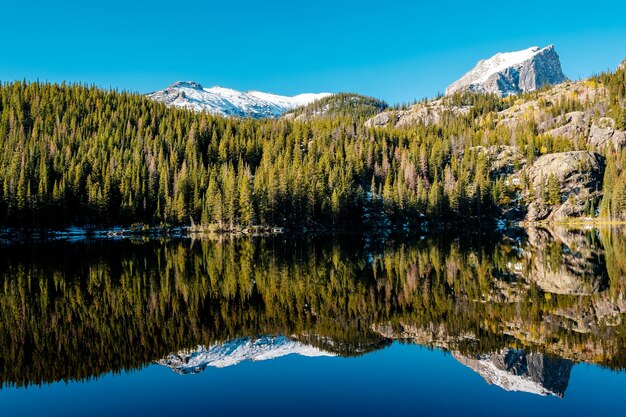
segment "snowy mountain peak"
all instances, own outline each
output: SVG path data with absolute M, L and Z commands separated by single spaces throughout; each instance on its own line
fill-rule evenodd
M 203 90 L 203 87 L 198 83 L 190 81 L 177 81 L 168 87 L 168 89 L 187 88 L 189 88 L 199 90 Z
M 474 370 L 488 383 L 498 386 L 507 391 L 517 391 L 530 393 L 543 396 L 552 395 L 562 398 L 569 383 L 569 378 L 573 363 L 569 360 L 554 358 L 538 353 L 530 353 L 517 349 L 508 348 L 495 353 L 469 357 L 454 351 L 453 356 L 462 364 Z
M 198 112 L 205 111 L 212 114 L 227 116 L 258 118 L 274 118 L 279 117 L 286 112 L 298 107 L 306 105 L 314 101 L 330 95 L 329 93 L 311 94 L 302 94 L 294 96 L 284 96 L 256 91 L 241 92 L 237 90 L 216 86 L 209 88 L 203 88 L 199 83 L 188 81 L 178 81 L 165 89 L 146 95 L 150 98 L 170 106 L 191 109 Z
M 308 357 L 335 356 L 334 354 L 283 336 L 264 336 L 253 339 L 249 337 L 241 338 L 209 346 L 200 346 L 196 349 L 190 350 L 181 350 L 155 362 L 169 368 L 180 374 L 191 374 L 200 372 L 209 367 L 221 368 L 236 365 L 244 361 L 260 361 L 273 359 L 288 355 L 295 354 Z
M 520 51 L 499 53 L 488 59 L 479 61 L 475 67 L 458 80 L 450 85 L 446 90 L 446 95 L 452 94 L 463 91 L 485 92 L 494 93 L 500 96 L 506 96 L 534 90 L 546 84 L 557 84 L 565 81 L 567 77 L 563 75 L 558 55 L 553 44 L 543 48 L 535 46 Z

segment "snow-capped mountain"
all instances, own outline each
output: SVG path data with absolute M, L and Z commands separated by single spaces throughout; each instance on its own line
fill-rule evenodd
M 487 383 L 496 385 L 507 391 L 520 391 L 544 396 L 551 395 L 563 397 L 569 382 L 570 373 L 573 366 L 572 362 L 566 359 L 552 358 L 539 353 L 527 353 L 522 350 L 509 348 L 495 354 L 487 354 L 470 357 L 455 352 L 454 357 L 461 363 L 477 372 Z
M 334 354 L 283 336 L 264 336 L 252 339 L 248 337 L 241 338 L 209 346 L 199 346 L 195 349 L 189 350 L 181 350 L 155 362 L 170 368 L 180 374 L 191 374 L 201 372 L 207 367 L 221 368 L 236 365 L 244 361 L 260 361 L 278 358 L 284 356 L 294 354 L 308 357 L 335 356 Z
M 179 81 L 162 90 L 148 94 L 148 98 L 176 107 L 188 108 L 197 111 L 206 111 L 212 114 L 227 116 L 258 118 L 275 118 L 297 107 L 306 105 L 316 100 L 330 95 L 330 93 L 308 94 L 302 94 L 294 96 L 284 96 L 255 91 L 243 92 L 231 89 L 219 87 L 203 88 L 200 84 L 193 82 L 183 82 Z
M 552 44 L 544 48 L 534 47 L 514 52 L 499 53 L 488 59 L 479 61 L 475 67 L 458 80 L 450 85 L 446 90 L 446 96 L 461 91 L 489 92 L 504 96 L 535 90 L 547 84 L 556 84 L 564 82 L 566 78 L 562 71 L 559 57 Z

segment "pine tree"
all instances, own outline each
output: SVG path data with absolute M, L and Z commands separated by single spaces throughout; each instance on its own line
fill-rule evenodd
M 558 178 L 552 172 L 548 177 L 546 188 L 547 196 L 547 203 L 551 205 L 557 205 L 561 203 L 561 193 L 560 184 Z
M 256 220 L 255 210 L 253 204 L 253 196 L 251 180 L 249 170 L 246 168 L 240 175 L 238 182 L 239 182 L 239 220 L 240 224 L 248 226 L 254 224 Z

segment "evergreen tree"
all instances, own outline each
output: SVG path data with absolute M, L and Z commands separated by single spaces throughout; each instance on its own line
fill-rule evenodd
M 547 196 L 547 203 L 551 205 L 556 205 L 561 203 L 561 193 L 560 184 L 558 178 L 552 172 L 548 177 L 546 188 Z

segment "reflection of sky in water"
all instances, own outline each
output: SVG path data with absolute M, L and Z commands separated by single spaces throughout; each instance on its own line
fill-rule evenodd
M 256 362 L 247 361 L 225 368 L 209 368 L 195 375 L 180 375 L 163 366 L 152 365 L 142 370 L 120 375 L 106 375 L 86 383 L 55 383 L 47 386 L 0 390 L 0 408 L 6 416 L 37 415 L 81 416 L 86 415 L 178 415 L 185 414 L 216 415 L 461 415 L 500 415 L 513 416 L 544 415 L 620 415 L 623 411 L 623 393 L 626 388 L 626 374 L 613 372 L 585 364 L 574 366 L 564 399 L 507 391 L 487 383 L 476 373 L 459 363 L 450 355 L 412 345 L 394 343 L 391 347 L 355 358 L 286 356 L 271 360 Z

